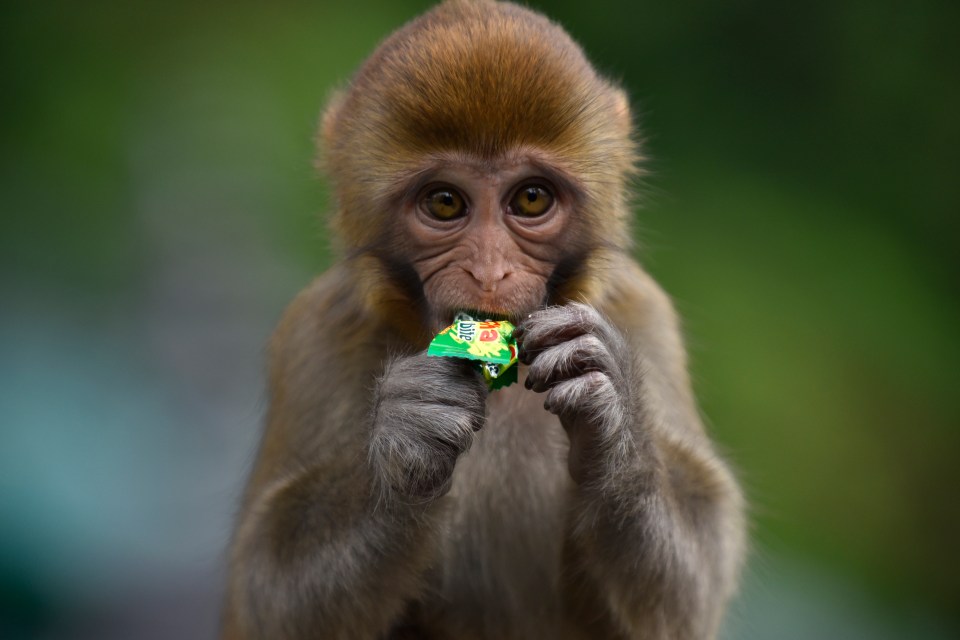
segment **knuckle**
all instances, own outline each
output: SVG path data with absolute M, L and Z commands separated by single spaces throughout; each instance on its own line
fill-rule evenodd
M 612 384 L 609 377 L 605 373 L 598 371 L 592 371 L 586 373 L 579 379 L 585 390 L 593 392 L 608 388 L 612 388 Z
M 543 354 L 534 361 L 529 367 L 527 374 L 528 384 L 536 387 L 546 383 L 550 378 L 552 373 L 555 368 L 552 359 Z
M 599 338 L 592 334 L 586 334 L 579 339 L 579 357 L 583 359 L 583 364 L 590 367 L 594 367 L 604 369 L 608 368 L 610 364 L 611 354 L 606 344 Z
M 548 399 L 548 410 L 558 414 L 563 413 L 568 413 L 575 410 L 578 404 L 577 399 L 577 389 L 576 380 L 571 380 L 558 385 L 551 390 Z
M 553 369 L 556 365 L 558 350 L 555 348 L 551 348 L 540 353 L 530 366 L 530 369 L 539 373 L 542 375 L 547 373 Z
M 579 324 L 584 325 L 594 324 L 595 321 L 598 315 L 595 309 L 591 306 L 581 302 L 572 302 L 567 305 L 572 316 Z
M 418 363 L 418 367 L 424 374 L 433 378 L 442 379 L 454 377 L 459 368 L 455 358 L 430 356 L 432 357 L 424 357 L 422 361 Z
M 581 349 L 586 352 L 591 353 L 602 353 L 607 351 L 606 345 L 604 343 L 599 337 L 591 333 L 580 336 L 579 341 Z
M 535 340 L 550 332 L 554 328 L 563 323 L 565 313 L 564 307 L 556 306 L 553 306 L 533 312 L 523 323 L 524 330 L 523 335 L 526 340 Z
M 463 451 L 467 449 L 472 441 L 472 435 L 477 429 L 478 417 L 472 414 L 464 414 L 455 422 L 453 435 L 455 443 L 459 451 Z

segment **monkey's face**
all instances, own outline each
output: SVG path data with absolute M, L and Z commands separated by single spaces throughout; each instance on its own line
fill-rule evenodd
M 402 207 L 404 242 L 409 248 L 411 263 L 419 277 L 433 322 L 446 323 L 457 310 L 468 309 L 516 319 L 543 305 L 548 299 L 548 282 L 567 253 L 572 229 L 572 210 L 577 198 L 576 188 L 564 173 L 533 157 L 525 156 L 493 162 L 468 159 L 459 156 L 439 158 L 427 164 L 407 188 Z

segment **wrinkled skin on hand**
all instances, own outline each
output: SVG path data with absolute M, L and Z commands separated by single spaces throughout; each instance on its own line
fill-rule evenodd
M 457 458 L 469 449 L 475 433 L 483 426 L 487 388 L 473 362 L 458 358 L 430 357 L 423 353 L 395 360 L 388 365 L 377 386 L 374 407 L 373 433 L 369 454 L 369 460 L 382 492 L 396 495 L 407 501 L 427 501 L 443 495 L 449 491 Z
M 638 415 L 637 394 L 639 383 L 624 340 L 616 328 L 594 308 L 580 303 L 550 307 L 531 314 L 514 333 L 520 344 L 519 360 L 529 366 L 525 384 L 527 388 L 545 394 L 544 408 L 558 416 L 570 439 L 569 468 L 575 481 L 583 482 L 592 469 L 601 469 L 603 465 L 597 464 L 620 439 L 628 416 Z

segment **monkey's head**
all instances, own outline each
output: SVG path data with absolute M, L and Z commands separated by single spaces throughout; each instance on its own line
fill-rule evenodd
M 542 305 L 601 296 L 599 273 L 610 254 L 628 248 L 628 188 L 638 157 L 625 93 L 596 73 L 577 44 L 558 26 L 526 8 L 484 0 L 452 0 L 409 23 L 381 44 L 344 91 L 335 96 L 323 117 L 320 141 L 323 167 L 330 177 L 337 205 L 332 225 L 374 306 L 398 302 L 416 310 L 421 326 L 447 323 L 455 310 L 470 309 L 516 318 Z

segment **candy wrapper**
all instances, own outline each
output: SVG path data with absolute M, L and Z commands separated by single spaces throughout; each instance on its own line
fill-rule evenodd
M 440 332 L 428 346 L 428 356 L 457 357 L 476 361 L 490 389 L 495 390 L 512 384 L 518 380 L 516 361 L 517 357 L 517 342 L 513 337 L 514 327 L 510 322 L 489 320 L 479 321 L 464 312 L 456 315 L 454 324 Z

